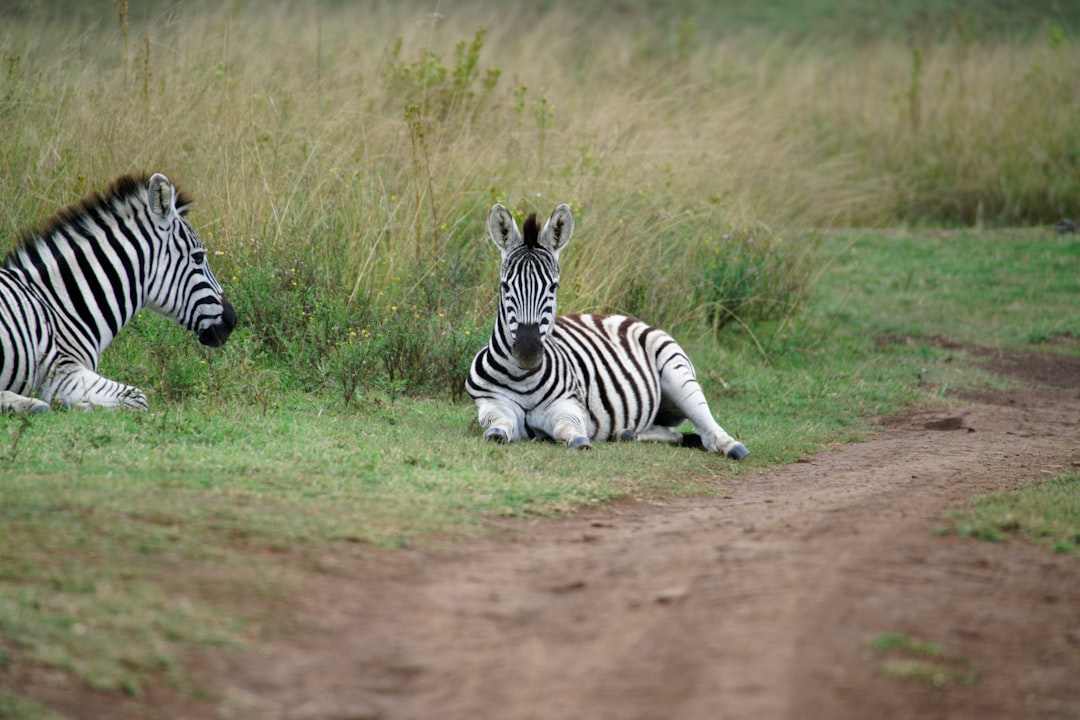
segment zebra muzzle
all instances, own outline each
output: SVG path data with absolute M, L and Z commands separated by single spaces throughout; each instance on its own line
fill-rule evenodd
M 540 365 L 543 355 L 543 346 L 538 323 L 519 325 L 516 331 L 512 351 L 515 360 L 520 367 L 525 370 L 532 370 Z
M 217 321 L 205 327 L 198 332 L 198 339 L 201 344 L 211 347 L 219 347 L 225 343 L 236 325 L 236 316 L 234 308 L 226 298 L 222 297 L 221 302 L 223 310 L 221 315 Z

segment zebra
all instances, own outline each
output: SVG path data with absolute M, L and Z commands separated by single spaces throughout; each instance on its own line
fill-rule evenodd
M 194 332 L 201 343 L 214 348 L 225 343 L 236 324 L 235 312 L 207 263 L 207 251 L 185 218 L 192 202 L 161 173 L 120 176 L 102 193 L 94 193 L 58 213 L 40 229 L 24 233 L 13 250 L 0 264 L 0 412 L 43 412 L 55 401 L 64 407 L 99 407 L 144 410 L 149 406 L 142 390 L 103 377 L 96 372 L 99 356 L 124 325 L 146 306 Z
M 713 417 L 687 354 L 667 332 L 625 315 L 579 314 L 556 316 L 556 298 L 560 275 L 558 256 L 573 235 L 574 219 L 568 204 L 559 205 L 540 230 L 535 212 L 525 220 L 522 233 L 508 209 L 496 203 L 490 211 L 486 229 L 502 256 L 498 311 L 489 343 L 474 356 L 465 387 L 476 405 L 484 438 L 502 443 L 529 438 L 553 439 L 578 449 L 591 448 L 591 442 L 634 440 L 696 445 L 737 460 L 749 455 L 745 446 L 728 435 Z M 683 435 L 675 430 L 688 418 L 701 435 Z

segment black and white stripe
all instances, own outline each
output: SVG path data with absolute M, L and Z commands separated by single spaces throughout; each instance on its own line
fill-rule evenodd
M 703 448 L 739 459 L 748 455 L 746 448 L 727 434 L 713 419 L 690 359 L 670 334 L 628 316 L 588 314 L 556 315 L 556 296 L 560 278 L 558 256 L 573 232 L 574 222 L 569 206 L 560 204 L 540 230 L 534 213 L 527 219 L 521 232 L 506 207 L 496 204 L 488 217 L 488 232 L 502 254 L 499 306 L 491 339 L 473 360 L 466 388 L 476 403 L 485 438 L 503 442 L 536 437 L 552 438 L 576 448 L 588 448 L 591 441 L 642 440 L 676 443 L 688 441 L 675 429 L 688 419 L 695 425 Z
M 235 312 L 207 264 L 205 248 L 185 218 L 192 201 L 177 191 L 164 175 L 122 176 L 103 193 L 96 193 L 60 213 L 38 231 L 27 233 L 0 268 L 0 411 L 45 410 L 54 399 L 64 406 L 146 409 L 147 401 L 143 391 L 102 377 L 96 373 L 99 356 L 124 325 L 145 307 L 158 311 L 195 333 L 202 344 L 215 347 L 225 343 L 236 323 Z

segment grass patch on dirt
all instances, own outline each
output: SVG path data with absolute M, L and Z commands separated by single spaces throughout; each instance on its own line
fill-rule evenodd
M 1014 492 L 997 493 L 977 499 L 968 506 L 949 514 L 947 525 L 939 532 L 994 542 L 1003 542 L 1016 536 L 1052 549 L 1056 553 L 1075 554 L 1080 546 L 1080 474 L 1071 474 L 1061 477 L 1027 482 Z
M 0 687 L 0 720 L 64 720 L 64 716 L 52 711 L 35 701 L 16 694 L 5 688 Z M 3 654 L 0 654 L 0 667 L 2 667 Z
M 876 636 L 869 641 L 869 648 L 885 658 L 878 663 L 878 672 L 883 675 L 922 682 L 940 688 L 952 685 L 970 686 L 979 683 L 979 675 L 972 660 L 962 655 L 951 653 L 941 644 L 905 634 L 885 633 Z

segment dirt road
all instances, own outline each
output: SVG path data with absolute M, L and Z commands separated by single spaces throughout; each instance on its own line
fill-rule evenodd
M 992 360 L 997 371 L 1029 378 L 1030 390 L 959 395 L 955 406 L 918 411 L 891 420 L 877 439 L 828 451 L 805 462 L 739 478 L 724 498 L 653 504 L 623 504 L 605 512 L 559 520 L 508 523 L 509 537 L 447 549 L 360 553 L 309 579 L 292 631 L 261 652 L 216 651 L 201 659 L 204 680 L 221 695 L 212 702 L 183 707 L 109 706 L 110 714 L 85 698 L 67 710 L 77 717 L 231 718 L 276 720 L 456 719 L 549 720 L 566 718 L 686 720 L 808 718 L 1080 718 L 1080 560 L 1017 540 L 996 544 L 933 534 L 945 511 L 976 495 L 1013 488 L 1026 479 L 1063 474 L 1080 466 L 1080 361 L 1059 356 L 1014 356 Z M 883 674 L 867 642 L 887 632 L 939 642 L 956 655 L 978 684 L 947 683 L 943 686 Z

